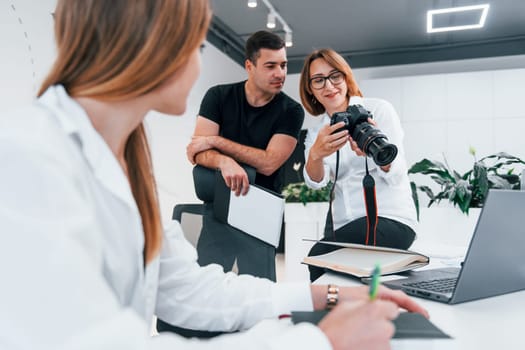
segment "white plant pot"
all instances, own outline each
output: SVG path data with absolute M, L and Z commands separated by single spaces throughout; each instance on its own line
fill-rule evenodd
M 313 245 L 313 242 L 306 242 L 302 239 L 308 239 L 317 240 L 323 237 L 328 206 L 328 202 L 312 202 L 305 205 L 301 203 L 286 203 L 284 216 L 285 228 L 285 279 L 288 281 L 309 281 L 309 275 L 306 265 L 301 264 L 302 259 L 306 256 Z

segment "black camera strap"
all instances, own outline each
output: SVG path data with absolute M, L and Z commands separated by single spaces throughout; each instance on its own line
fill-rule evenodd
M 363 179 L 363 186 L 365 202 L 366 206 L 367 222 L 367 232 L 365 244 L 368 245 L 376 245 L 376 234 L 378 218 L 377 209 L 377 204 L 375 188 L 375 180 L 369 173 L 367 158 L 365 157 L 366 174 Z M 370 242 L 370 236 L 371 232 L 373 235 L 373 242 Z
M 378 218 L 377 209 L 377 205 L 375 187 L 375 180 L 369 173 L 367 158 L 365 155 L 365 164 L 366 174 L 363 179 L 363 188 L 366 208 L 367 220 L 367 231 L 365 243 L 367 245 L 371 244 L 376 245 L 376 235 Z M 332 205 L 334 196 L 334 191 L 338 176 L 339 164 L 339 149 L 336 153 L 336 160 L 335 177 L 330 191 L 329 202 L 326 225 L 325 234 L 331 230 L 332 236 L 332 240 L 336 241 L 335 229 L 333 225 Z M 370 242 L 370 235 L 371 231 L 373 235 L 373 242 Z
M 335 229 L 333 223 L 332 205 L 334 196 L 334 191 L 338 176 L 339 164 L 340 156 L 340 152 L 338 149 L 336 152 L 336 164 L 334 181 L 330 190 L 329 201 L 329 205 L 325 230 L 325 234 L 328 230 L 326 229 L 331 230 L 332 236 L 332 241 L 336 241 Z

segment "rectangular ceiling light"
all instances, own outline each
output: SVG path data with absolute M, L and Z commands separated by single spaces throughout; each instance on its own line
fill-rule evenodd
M 427 13 L 427 33 L 431 33 L 451 31 L 464 30 L 471 29 L 480 28 L 484 26 L 488 11 L 489 7 L 489 4 L 482 4 L 480 5 L 467 6 L 459 7 L 449 8 L 434 10 L 429 10 Z M 468 11 L 481 11 L 479 22 L 471 24 L 443 27 L 433 27 L 433 16 L 460 12 L 465 12 Z

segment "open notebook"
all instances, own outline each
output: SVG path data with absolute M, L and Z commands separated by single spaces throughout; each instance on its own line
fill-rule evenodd
M 370 277 L 376 264 L 379 264 L 381 268 L 381 274 L 392 274 L 410 270 L 427 265 L 429 262 L 429 257 L 412 251 L 382 247 L 347 243 L 320 241 L 316 241 L 319 243 L 338 246 L 342 248 L 325 254 L 305 257 L 303 263 L 354 276 L 359 278 Z

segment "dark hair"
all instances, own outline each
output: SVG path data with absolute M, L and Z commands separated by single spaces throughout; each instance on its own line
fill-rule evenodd
M 245 50 L 245 59 L 249 60 L 255 64 L 257 59 L 259 56 L 259 50 L 263 48 L 273 50 L 279 50 L 285 46 L 285 43 L 282 38 L 275 34 L 267 31 L 261 30 L 251 35 L 248 39 L 246 43 Z
M 349 65 L 343 57 L 332 49 L 325 48 L 313 51 L 312 53 L 305 58 L 304 64 L 301 73 L 299 87 L 301 100 L 304 107 L 311 115 L 316 116 L 321 114 L 326 111 L 325 107 L 317 101 L 310 86 L 310 67 L 312 62 L 317 59 L 323 59 L 331 66 L 341 72 L 345 75 L 345 81 L 347 85 L 347 98 L 354 96 L 363 96 L 355 79 Z

